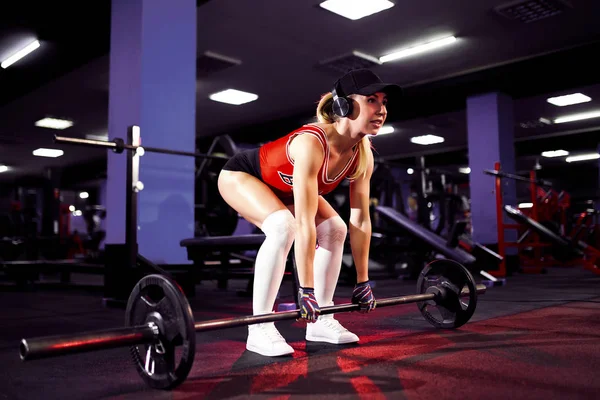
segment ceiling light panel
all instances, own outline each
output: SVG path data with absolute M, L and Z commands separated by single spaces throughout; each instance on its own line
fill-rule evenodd
M 595 110 L 597 111 L 593 111 L 587 112 L 568 115 L 567 115 L 554 119 L 554 123 L 556 124 L 583 120 L 595 118 L 599 118 L 600 116 L 600 110 Z
M 559 150 L 545 151 L 540 154 L 544 157 L 550 158 L 566 156 L 569 155 L 569 152 L 561 149 L 562 150 Z
M 40 47 L 40 43 L 37 39 L 31 43 L 18 51 L 6 59 L 1 62 L 0 67 L 5 69 L 23 58 L 35 50 Z
M 35 122 L 35 126 L 53 129 L 62 130 L 73 126 L 73 122 L 68 120 L 59 119 L 51 118 L 44 118 Z
M 62 156 L 64 154 L 63 150 L 55 149 L 41 148 L 39 148 L 33 151 L 33 156 L 54 158 Z
M 434 135 L 429 134 L 427 135 L 413 137 L 409 140 L 413 143 L 421 145 L 430 145 L 434 144 L 443 143 L 445 139 L 442 137 Z
M 328 0 L 321 3 L 319 6 L 329 11 L 351 20 L 357 20 L 374 14 L 388 9 L 394 6 L 394 3 L 387 0 Z
M 448 45 L 453 43 L 457 40 L 455 36 L 451 36 L 445 38 L 433 41 L 412 47 L 404 49 L 382 56 L 379 60 L 383 63 L 393 61 L 437 49 Z
M 583 103 L 591 101 L 591 98 L 581 93 L 574 93 L 572 94 L 566 95 L 548 98 L 547 101 L 549 103 L 558 106 L 566 106 Z
M 600 154 L 596 153 L 592 153 L 588 154 L 583 154 L 575 156 L 570 156 L 565 159 L 566 162 L 575 162 L 582 161 L 595 160 L 600 158 Z
M 234 89 L 228 89 L 223 91 L 216 93 L 210 95 L 209 98 L 214 101 L 235 105 L 239 105 L 254 101 L 258 99 L 258 95 Z

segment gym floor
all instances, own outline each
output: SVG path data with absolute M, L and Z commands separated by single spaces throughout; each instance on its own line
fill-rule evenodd
M 2 296 L 0 342 L 0 399 L 241 399 L 245 398 L 268 399 L 463 399 L 592 399 L 600 394 L 600 345 L 600 276 L 579 268 L 551 268 L 546 275 L 510 275 L 505 286 L 493 287 L 479 297 L 475 314 L 467 324 L 455 330 L 437 330 L 422 317 L 414 303 L 378 309 L 368 315 L 353 313 L 338 314 L 337 319 L 362 338 L 359 344 L 339 346 L 304 342 L 302 322 L 278 321 L 277 326 L 296 351 L 292 357 L 269 358 L 245 351 L 246 327 L 239 327 L 197 334 L 197 348 L 192 371 L 184 383 L 172 391 L 149 389 L 135 370 L 127 347 L 26 362 L 19 360 L 18 349 L 21 338 L 81 332 L 123 326 L 124 310 L 103 307 L 101 292 L 87 289 L 56 289 L 48 285 L 26 292 L 0 285 Z M 197 286 L 196 296 L 190 300 L 196 321 L 251 314 L 251 299 L 238 296 L 237 291 L 245 288 L 246 281 L 231 281 L 228 290 L 218 290 L 214 282 L 205 282 Z M 415 281 L 379 280 L 374 292 L 378 298 L 415 294 Z M 339 286 L 335 303 L 348 303 L 352 287 Z M 292 301 L 290 282 L 284 282 L 278 302 Z

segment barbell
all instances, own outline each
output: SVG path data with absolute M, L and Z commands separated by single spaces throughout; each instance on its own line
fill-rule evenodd
M 141 142 L 140 127 L 135 125 L 128 127 L 129 143 L 118 137 L 111 140 L 100 140 L 54 135 L 54 143 L 106 149 L 121 155 L 126 151 L 133 155 L 142 156 L 147 153 L 153 153 L 192 157 L 199 161 L 196 167 L 195 178 L 201 180 L 197 183 L 200 195 L 198 199 L 200 204 L 196 205 L 196 212 L 202 224 L 199 228 L 201 235 L 216 236 L 227 236 L 233 234 L 238 224 L 238 214 L 221 197 L 218 193 L 216 180 L 223 163 L 227 161 L 237 153 L 237 147 L 231 138 L 227 135 L 216 136 L 210 145 L 207 153 L 193 152 L 157 147 L 143 146 Z M 136 191 L 142 190 L 144 185 L 136 182 Z
M 199 153 L 197 152 L 191 152 L 169 149 L 128 144 L 121 138 L 116 138 L 111 141 L 95 140 L 91 139 L 77 138 L 54 135 L 54 140 L 56 143 L 77 145 L 110 149 L 119 154 L 126 150 L 134 151 L 140 153 L 148 152 L 164 154 L 178 155 L 206 159 L 214 159 L 227 160 L 231 157 L 224 155 Z
M 532 183 L 542 187 L 551 187 L 553 186 L 552 182 L 542 179 L 532 179 L 524 177 L 518 175 L 496 170 L 484 169 L 483 172 L 488 175 L 494 176 L 498 178 L 505 178 L 517 181 L 528 183 Z
M 191 308 L 181 287 L 172 279 L 163 275 L 151 274 L 140 279 L 130 294 L 125 313 L 125 326 L 116 328 L 71 334 L 22 339 L 19 348 L 20 360 L 26 361 L 129 346 L 136 370 L 148 386 L 157 389 L 173 389 L 185 381 L 192 367 L 196 351 L 196 333 L 261 323 L 300 319 L 300 309 L 257 315 L 235 317 L 195 322 Z M 485 294 L 485 285 L 476 285 L 472 275 L 464 266 L 454 261 L 444 259 L 431 262 L 422 271 L 417 282 L 417 294 L 376 300 L 378 308 L 416 302 L 422 315 L 436 328 L 449 329 L 460 327 L 469 321 L 475 311 L 478 294 Z M 359 305 L 349 303 L 320 308 L 322 315 L 359 310 Z M 462 301 L 468 296 L 468 304 Z

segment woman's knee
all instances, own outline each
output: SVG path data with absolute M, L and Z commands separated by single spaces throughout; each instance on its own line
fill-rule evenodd
M 328 244 L 336 244 L 343 243 L 346 238 L 348 229 L 346 224 L 342 218 L 338 216 L 334 216 L 324 221 L 317 226 L 317 239 L 321 245 Z
M 260 227 L 267 237 L 280 239 L 283 242 L 290 246 L 295 237 L 295 219 L 291 212 L 287 209 L 280 209 L 268 215 L 263 222 Z
M 219 173 L 217 180 L 217 186 L 219 191 L 222 196 L 224 194 L 223 193 L 227 191 L 227 189 L 231 184 L 232 179 L 230 171 L 225 170 L 221 170 Z

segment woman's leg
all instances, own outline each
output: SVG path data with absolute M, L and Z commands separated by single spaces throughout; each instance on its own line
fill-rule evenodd
M 265 234 L 265 239 L 256 256 L 254 271 L 253 296 L 253 315 L 272 313 L 275 300 L 284 274 L 287 257 L 294 239 L 294 230 L 295 222 L 292 214 L 265 184 L 253 176 L 244 172 L 223 170 L 219 175 L 218 186 L 221 195 L 226 202 L 244 218 L 261 229 Z M 291 354 L 293 350 L 279 334 L 272 323 L 249 326 L 248 349 L 263 355 L 272 356 Z
M 340 273 L 344 247 L 347 234 L 347 225 L 326 200 L 320 196 L 316 220 L 317 240 L 318 246 L 315 252 L 314 265 L 314 276 L 315 296 L 320 306 L 324 307 L 333 305 L 333 300 Z M 337 344 L 358 342 L 359 338 L 353 333 L 348 331 L 335 319 L 333 314 L 320 316 L 314 326 L 307 328 L 306 339 L 312 341 L 323 341 Z
M 321 196 L 319 196 L 317 213 L 315 219 L 317 242 L 313 267 L 314 271 L 314 282 L 315 296 L 317 301 L 320 306 L 325 306 L 332 305 L 333 298 L 340 272 L 343 253 L 344 244 L 347 234 L 347 225 L 329 203 Z M 294 206 L 288 206 L 291 212 L 294 213 Z
M 337 213 L 325 199 L 320 196 L 319 203 L 319 209 L 316 220 L 316 229 L 318 246 L 315 253 L 314 268 L 314 280 L 320 284 L 315 283 L 315 295 L 318 302 L 324 306 L 332 305 L 334 294 L 340 274 L 344 245 L 347 234 L 347 225 Z

